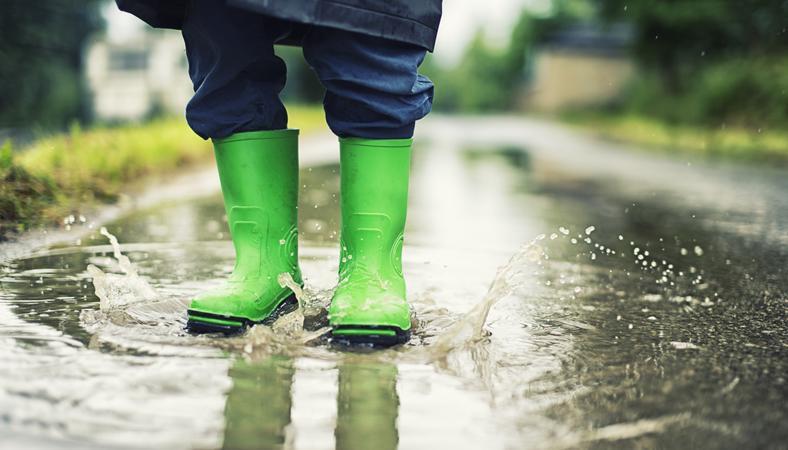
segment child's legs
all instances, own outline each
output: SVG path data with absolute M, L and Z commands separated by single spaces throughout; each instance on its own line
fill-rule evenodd
M 189 74 L 194 85 L 195 94 L 186 107 L 186 117 L 191 129 L 204 138 L 223 138 L 237 132 L 281 129 L 287 127 L 287 113 L 278 95 L 285 85 L 286 71 L 284 62 L 274 54 L 273 44 L 288 32 L 290 27 L 288 23 L 227 6 L 220 0 L 193 0 L 183 27 L 183 33 L 189 65 Z
M 396 139 L 413 137 L 415 121 L 427 115 L 431 109 L 433 94 L 433 86 L 429 79 L 418 74 L 418 68 L 425 56 L 426 50 L 414 45 L 331 28 L 314 27 L 307 34 L 302 44 L 305 58 L 312 67 L 327 90 L 324 103 L 328 125 L 339 137 L 355 137 L 375 139 Z

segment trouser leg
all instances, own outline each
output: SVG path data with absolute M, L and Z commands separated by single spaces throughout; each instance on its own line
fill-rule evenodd
M 302 44 L 305 57 L 326 89 L 324 101 L 327 123 L 334 133 L 341 137 L 354 137 L 376 139 L 396 139 L 413 137 L 415 121 L 427 115 L 431 108 L 433 96 L 433 85 L 429 79 L 418 73 L 418 68 L 425 56 L 427 50 L 411 44 L 325 27 L 314 27 L 306 35 Z
M 329 321 L 335 341 L 387 345 L 404 342 L 409 336 L 411 324 L 401 259 L 406 212 L 411 145 L 415 122 L 430 111 L 433 94 L 432 82 L 417 73 L 426 51 L 417 46 L 330 28 L 314 27 L 306 35 L 302 44 L 306 60 L 313 68 L 326 89 L 324 104 L 328 125 L 340 138 L 341 205 L 342 212 L 341 255 L 339 282 L 329 309 Z
M 295 299 L 291 290 L 279 284 L 278 275 L 288 272 L 296 283 L 302 283 L 297 258 L 297 201 L 298 185 L 297 130 L 286 130 L 287 116 L 279 95 L 285 83 L 286 71 L 284 62 L 274 55 L 273 45 L 290 32 L 290 23 L 226 6 L 222 0 L 192 0 L 183 28 L 190 73 L 196 93 L 187 106 L 187 121 L 196 133 L 213 141 L 229 227 L 235 250 L 236 264 L 228 280 L 219 288 L 204 292 L 192 299 L 188 311 L 187 327 L 194 332 L 217 332 L 232 333 L 241 331 L 251 324 L 268 320 Z
M 237 132 L 282 129 L 287 127 L 287 113 L 278 95 L 285 85 L 286 69 L 284 62 L 274 54 L 274 43 L 289 32 L 289 23 L 228 6 L 222 0 L 192 0 L 182 31 L 185 43 L 190 75 L 195 92 L 186 109 L 186 118 L 191 128 L 203 138 L 223 138 Z

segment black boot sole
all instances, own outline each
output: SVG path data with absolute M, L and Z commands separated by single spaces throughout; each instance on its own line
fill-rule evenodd
M 249 328 L 257 324 L 269 325 L 275 322 L 278 318 L 295 310 L 298 308 L 298 302 L 294 292 L 281 301 L 268 317 L 260 321 L 254 321 L 244 317 L 203 312 L 204 311 L 187 310 L 188 318 L 186 326 L 187 331 L 193 334 L 200 334 L 219 333 L 227 336 L 239 334 L 245 332 Z M 212 323 L 210 320 L 218 320 L 237 323 L 237 325 Z M 200 320 L 201 319 L 208 319 L 208 321 Z
M 357 325 L 334 326 L 331 332 L 331 344 L 336 346 L 345 347 L 371 347 L 376 348 L 389 347 L 406 343 L 410 338 L 410 330 L 403 330 L 397 327 L 391 326 Z M 345 334 L 341 332 L 346 330 L 363 332 L 363 334 Z

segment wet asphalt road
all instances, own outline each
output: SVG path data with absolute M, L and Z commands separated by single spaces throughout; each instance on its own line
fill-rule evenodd
M 337 350 L 320 342 L 306 345 L 261 331 L 232 341 L 186 336 L 182 330 L 184 305 L 192 294 L 220 282 L 232 265 L 232 251 L 224 226 L 214 175 L 199 175 L 206 195 L 155 202 L 105 224 L 159 296 L 158 302 L 132 301 L 96 315 L 99 306 L 85 266 L 93 264 L 108 272 L 118 272 L 105 238 L 86 226 L 77 226 L 67 241 L 5 263 L 0 294 L 0 406 L 0 445 L 99 447 L 116 445 L 169 447 L 420 448 L 785 448 L 788 441 L 788 179 L 783 171 L 683 159 L 634 151 L 541 121 L 511 117 L 455 118 L 435 116 L 420 124 L 414 160 L 405 259 L 410 298 L 418 325 L 412 342 L 397 350 L 358 354 Z M 329 299 L 337 265 L 338 175 L 333 139 L 314 139 L 304 148 L 300 213 L 303 269 L 316 318 Z M 485 325 L 488 335 L 484 340 L 445 339 L 458 325 L 477 318 L 467 312 L 486 298 L 495 302 Z M 497 298 L 484 297 L 500 265 L 508 282 Z

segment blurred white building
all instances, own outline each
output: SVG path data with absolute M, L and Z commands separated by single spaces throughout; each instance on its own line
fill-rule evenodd
M 86 50 L 85 75 L 92 97 L 93 112 L 96 119 L 106 121 L 140 120 L 157 113 L 183 114 L 185 106 L 193 92 L 187 69 L 187 63 L 182 37 L 178 31 L 148 29 L 144 32 L 132 34 L 123 40 L 111 40 L 104 36 L 95 38 Z

